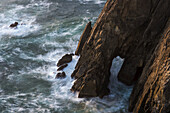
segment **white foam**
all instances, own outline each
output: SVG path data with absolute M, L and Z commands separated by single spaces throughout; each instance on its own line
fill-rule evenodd
M 122 65 L 124 61 L 124 59 L 123 59 L 118 56 L 119 57 L 114 58 L 112 62 L 112 65 L 110 71 L 111 73 L 110 78 L 110 82 L 111 84 L 109 86 L 110 88 L 115 86 L 115 85 L 119 83 L 122 84 L 118 81 L 117 77 L 118 73 L 121 68 Z
M 33 0 L 31 2 L 31 3 L 25 6 L 21 5 L 17 5 L 15 4 L 11 5 L 9 10 L 5 11 L 5 12 L 0 14 L 0 38 L 5 35 L 6 36 L 11 37 L 15 36 L 24 37 L 30 34 L 30 33 L 34 33 L 41 29 L 40 25 L 35 22 L 36 18 L 36 14 L 34 14 L 34 13 L 38 13 L 44 10 L 47 10 L 52 3 L 48 2 L 48 0 L 39 1 Z M 13 22 L 17 22 L 20 24 L 16 27 L 18 28 L 11 28 L 9 27 Z M 33 13 L 26 13 L 24 11 L 27 10 L 32 10 Z M 24 25 L 21 25 L 22 24 Z
M 64 72 L 66 72 L 67 77 L 63 79 L 55 79 L 55 77 L 57 73 L 57 68 L 56 64 L 42 67 L 36 68 L 38 69 L 34 69 L 29 73 L 41 73 L 41 75 L 48 75 L 44 77 L 40 77 L 43 78 L 45 80 L 52 81 L 51 94 L 50 96 L 56 99 L 59 99 L 63 101 L 67 101 L 69 100 L 73 102 L 79 103 L 81 102 L 85 103 L 85 107 L 92 110 L 92 111 L 99 112 L 117 112 L 121 109 L 125 110 L 127 106 L 127 104 L 125 104 L 127 101 L 128 96 L 130 95 L 131 89 L 122 84 L 123 83 L 118 82 L 117 77 L 116 77 L 124 60 L 119 57 L 115 58 L 113 61 L 111 71 L 111 75 L 112 73 L 110 80 L 111 80 L 111 84 L 109 85 L 111 90 L 111 94 L 110 95 L 103 98 L 104 99 L 95 98 L 89 99 L 91 100 L 81 99 L 77 98 L 77 94 L 72 93 L 70 90 L 73 84 L 74 80 L 72 79 L 71 78 L 71 73 L 72 73 L 74 69 L 76 64 L 79 57 L 75 56 L 73 56 L 73 58 L 72 62 L 68 64 L 68 67 L 64 69 Z M 59 60 L 65 53 L 62 53 L 63 50 L 61 50 L 61 52 L 57 53 L 58 51 L 56 50 L 46 55 L 37 57 L 37 59 L 42 59 L 46 61 L 55 62 Z M 50 104 L 50 105 L 52 109 L 53 107 L 57 109 L 59 103 L 56 103 L 56 105 Z M 49 101 L 49 98 L 45 98 Z M 96 106 L 100 106 L 100 110 L 98 107 Z M 60 54 L 61 56 L 58 55 Z
M 49 87 L 51 91 L 49 95 L 46 95 L 42 93 L 37 92 L 25 93 L 18 93 L 0 96 L 0 99 L 4 102 L 0 105 L 10 104 L 5 106 L 12 106 L 8 109 L 10 113 L 11 112 L 25 112 L 23 111 L 30 112 L 51 112 L 50 109 L 56 110 L 64 108 L 68 102 L 80 104 L 82 103 L 85 104 L 84 108 L 79 108 L 82 110 L 87 109 L 87 112 L 110 112 L 117 111 L 125 106 L 123 106 L 124 101 L 121 101 L 126 98 L 126 91 L 123 96 L 119 91 L 112 89 L 122 97 L 122 99 L 113 93 L 108 96 L 104 97 L 104 99 L 95 98 L 89 99 L 83 99 L 77 98 L 77 94 L 71 93 L 70 89 L 75 81 L 71 78 L 71 73 L 72 73 L 79 57 L 73 55 L 73 59 L 64 70 L 66 73 L 67 77 L 63 79 L 55 79 L 57 72 L 57 68 L 56 64 L 59 59 L 65 54 L 72 51 L 76 48 L 77 44 L 75 40 L 78 40 L 80 36 L 80 33 L 77 33 L 86 23 L 90 18 L 88 17 L 84 17 L 82 23 L 74 26 L 74 28 L 67 28 L 60 32 L 56 30 L 54 32 L 44 35 L 44 37 L 39 37 L 42 39 L 46 39 L 49 37 L 65 37 L 69 36 L 66 41 L 67 42 L 61 43 L 57 42 L 53 40 L 46 40 L 39 46 L 44 49 L 49 46 L 60 48 L 53 51 L 51 51 L 46 54 L 38 55 L 33 57 L 24 52 L 19 48 L 14 49 L 14 53 L 20 53 L 19 57 L 25 60 L 31 60 L 39 62 L 43 61 L 48 62 L 48 64 L 36 68 L 26 67 L 22 70 L 20 70 L 18 75 L 12 74 L 8 76 L 8 80 L 15 81 L 15 78 L 21 78 L 15 76 L 24 76 L 24 74 L 29 75 L 36 79 L 42 79 L 47 82 L 53 85 Z M 48 10 L 50 3 L 46 0 L 36 1 L 38 0 L 31 0 L 31 3 L 24 7 L 21 5 L 13 5 L 12 8 L 3 14 L 0 14 L 0 39 L 2 35 L 19 36 L 25 36 L 38 31 L 41 29 L 41 26 L 36 23 L 35 18 L 36 15 L 33 15 L 22 12 L 25 8 L 35 10 L 38 14 L 38 11 L 42 12 Z M 96 4 L 101 4 L 107 1 L 105 0 L 78 0 L 81 2 L 86 4 L 92 2 Z M 19 25 L 17 29 L 9 29 L 9 25 L 15 21 L 19 21 L 19 23 L 24 23 L 27 25 Z M 15 106 L 7 101 L 10 99 L 14 99 L 17 104 Z M 64 47 L 68 47 L 70 49 L 65 51 Z M 117 67 L 115 67 L 115 73 L 119 73 L 117 71 Z M 112 83 L 111 85 L 111 89 L 115 87 Z M 4 60 L 0 55 L 0 61 Z M 116 61 L 118 65 L 122 61 Z M 115 80 L 115 76 L 112 81 L 113 82 Z M 25 98 L 17 98 L 21 96 Z M 0 88 L 0 93 L 3 92 Z M 23 106 L 18 106 L 22 103 Z M 14 61 L 10 63 L 15 64 Z M 28 106 L 28 109 L 24 107 L 26 106 Z M 32 109 L 31 106 L 35 106 Z M 43 107 L 47 105 L 49 107 Z M 91 20 L 93 21 L 95 17 Z M 74 109 L 73 107 L 69 109 Z M 26 96 L 29 95 L 29 98 Z M 23 78 L 25 77 L 20 77 Z
M 0 61 L 1 63 L 4 59 L 1 55 L 0 57 Z
M 34 9 L 40 8 L 38 9 L 45 10 L 46 9 L 47 10 L 52 3 L 53 2 L 48 2 L 48 0 L 46 0 L 40 1 L 42 0 L 39 1 L 35 0 L 31 0 L 31 3 L 27 5 L 26 4 L 26 8 L 34 8 L 32 9 L 36 8 Z M 56 4 L 58 4 L 57 2 Z
M 110 70 L 111 72 L 109 88 L 111 91 L 110 95 L 106 96 L 102 99 L 98 98 L 98 97 L 90 99 L 91 100 L 87 100 L 83 101 L 86 103 L 86 108 L 91 109 L 91 111 L 101 113 L 106 113 L 117 112 L 119 113 L 120 111 L 125 112 L 127 112 L 128 103 L 128 99 L 132 88 L 127 86 L 127 87 L 121 83 L 117 80 L 117 75 L 123 63 L 124 59 L 119 58 L 121 57 L 117 57 L 113 60 L 112 65 L 112 66 Z
M 106 2 L 106 0 L 79 0 L 80 2 L 81 3 L 86 4 L 88 2 L 94 2 L 96 4 L 101 4 Z
M 13 5 L 12 9 L 11 9 L 6 12 L 3 13 L 5 14 L 0 14 L 1 21 L 0 28 L 0 38 L 5 35 L 6 36 L 12 37 L 15 36 L 23 36 L 23 37 L 31 33 L 35 32 L 40 29 L 40 26 L 39 25 L 35 23 L 35 18 L 36 18 L 35 16 L 31 16 L 24 13 L 20 13 L 22 12 L 23 9 L 24 11 L 24 6 L 20 5 Z M 15 21 L 19 23 L 19 25 L 15 28 L 9 28 L 10 24 L 14 23 Z M 22 24 L 24 25 L 21 25 Z
M 53 36 L 60 37 L 70 36 L 74 34 L 79 30 L 83 27 L 81 26 L 84 26 L 85 25 L 85 20 L 87 23 L 87 17 L 85 17 L 83 18 L 84 22 L 83 20 L 82 23 L 79 24 L 74 26 L 74 28 L 62 28 L 62 31 L 59 31 L 59 29 L 54 30 L 56 31 L 51 32 L 45 36 L 55 37 Z
M 6 95 L 8 94 L 0 96 L 0 100 L 2 100 L 1 103 L 1 105 L 6 105 L 7 101 L 10 100 L 15 100 L 16 103 L 14 104 L 11 103 L 7 105 L 11 107 L 7 109 L 9 112 L 22 112 L 26 111 L 33 112 L 48 112 L 46 111 L 50 112 L 51 111 L 47 108 L 45 108 L 39 105 L 40 104 L 46 105 L 50 107 L 51 108 L 55 108 L 55 109 L 59 107 L 58 102 L 53 98 L 47 97 L 49 98 L 47 98 L 40 94 L 36 95 L 32 93 L 22 93 L 16 92 L 12 95 Z M 28 97 L 30 97 L 31 95 L 32 99 L 28 101 L 27 102 Z M 25 106 L 30 106 L 27 108 L 25 108 Z M 26 104 L 25 102 L 26 100 Z
M 68 66 L 63 70 L 66 74 L 67 75 L 66 78 L 62 79 L 55 79 L 56 75 L 59 71 L 57 71 L 57 67 L 58 68 L 56 64 L 59 59 L 66 53 L 62 52 L 64 50 L 61 50 L 61 53 L 57 53 L 60 52 L 57 50 L 52 52 L 51 52 L 43 56 L 39 56 L 35 59 L 33 60 L 42 60 L 55 63 L 53 64 L 55 65 L 44 65 L 43 67 L 39 67 L 35 69 L 28 69 L 30 70 L 29 72 L 25 72 L 25 70 L 19 72 L 21 75 L 26 74 L 30 74 L 37 73 L 41 75 L 39 77 L 45 80 L 52 82 L 51 93 L 51 95 L 53 98 L 65 100 L 69 100 L 75 102 L 79 102 L 83 100 L 84 99 L 81 99 L 77 98 L 78 95 L 71 92 L 70 90 L 72 86 L 74 81 L 71 77 L 71 75 L 74 69 L 76 64 L 79 57 L 77 56 L 73 56 L 72 61 L 73 62 L 68 63 Z M 26 56 L 22 56 L 22 58 L 30 59 L 34 59 L 33 58 Z M 38 78 L 37 74 L 36 77 L 37 78 Z M 61 54 L 61 56 L 58 55 Z M 46 76 L 41 76 L 44 75 Z
M 71 77 L 71 75 L 74 69 L 76 64 L 79 57 L 77 56 L 73 56 L 72 62 L 67 64 L 69 65 L 63 70 L 66 74 L 68 76 L 64 79 L 55 79 L 55 81 L 53 85 L 52 92 L 52 93 L 56 98 L 60 98 L 61 100 L 61 97 L 64 101 L 64 99 L 68 99 L 76 102 L 76 101 L 78 102 L 84 100 L 82 99 L 77 98 L 77 94 L 73 94 L 70 90 L 72 86 L 74 81 Z M 52 78 L 55 78 L 56 74 L 55 72 L 52 76 L 54 77 Z M 57 68 L 56 69 L 57 71 Z

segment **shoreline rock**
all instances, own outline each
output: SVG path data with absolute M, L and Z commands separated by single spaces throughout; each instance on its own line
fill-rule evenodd
M 101 97 L 108 94 L 107 92 L 109 81 L 111 64 L 113 59 L 118 56 L 125 59 L 125 60 L 118 74 L 118 80 L 122 82 L 127 85 L 136 84 L 131 95 L 130 101 L 130 105 L 129 110 L 136 113 L 153 112 L 169 112 L 170 101 L 169 100 L 169 83 L 170 76 L 169 71 L 169 63 L 168 64 L 151 57 L 156 56 L 161 57 L 160 54 L 168 53 L 164 61 L 169 62 L 169 58 L 168 54 L 169 50 L 157 50 L 154 48 L 162 48 L 161 41 L 165 39 L 161 36 L 166 27 L 170 15 L 169 4 L 170 6 L 170 1 L 164 1 L 158 0 L 154 1 L 150 0 L 133 0 L 129 1 L 123 0 L 108 0 L 105 5 L 102 11 L 93 27 L 90 32 L 90 35 L 83 40 L 87 40 L 83 43 L 80 38 L 78 49 L 82 48 L 81 52 L 76 52 L 76 54 L 81 54 L 77 64 L 74 71 L 71 76 L 76 79 L 73 86 L 71 90 L 74 92 L 79 92 L 79 97 L 93 97 L 97 96 Z M 154 70 L 163 65 L 167 68 L 159 72 L 163 74 L 162 76 L 167 76 L 165 80 L 160 77 L 156 82 L 154 77 L 158 76 L 156 73 L 150 72 L 146 69 L 152 69 Z M 160 86 L 164 92 L 167 92 L 162 94 L 159 90 Z M 154 85 L 144 85 L 144 83 L 151 84 L 150 81 Z M 169 36 L 168 34 L 167 43 L 169 46 Z M 157 101 L 161 99 L 162 105 Z M 158 64 L 150 61 L 155 60 Z M 168 83 L 165 87 L 164 83 Z M 83 46 L 80 47 L 81 42 Z M 168 29 L 170 27 L 168 23 Z M 151 89 L 151 86 L 155 86 Z M 160 109 L 155 109 L 158 107 Z M 150 78 L 151 80 L 146 79 Z M 82 34 L 82 38 L 84 34 Z M 159 92 L 157 95 L 157 91 Z
M 63 65 L 64 64 L 68 63 L 72 61 L 72 56 L 75 54 L 66 54 L 58 61 L 57 66 L 59 67 Z
M 60 66 L 57 70 L 57 71 L 61 71 L 62 70 L 68 66 L 68 64 L 64 64 Z
M 55 78 L 58 79 L 62 79 L 66 77 L 66 76 L 65 72 L 61 72 L 57 73 L 57 74 Z

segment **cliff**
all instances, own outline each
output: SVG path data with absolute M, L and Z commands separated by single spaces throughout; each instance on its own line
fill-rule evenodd
M 160 36 L 160 40 L 161 39 L 154 52 L 150 59 L 146 65 L 139 80 L 133 89 L 133 90 L 130 97 L 130 103 L 129 110 L 132 111 L 133 109 L 134 113 L 139 113 L 137 112 L 143 113 L 147 112 L 148 113 L 169 113 L 170 111 L 170 65 L 170 20 L 169 20 L 164 30 L 164 32 L 162 36 Z
M 105 95 L 109 94 L 109 89 L 107 88 L 109 83 L 110 71 L 112 61 L 115 57 L 119 56 L 125 59 L 125 60 L 118 75 L 119 80 L 127 85 L 135 84 L 133 91 L 130 98 L 130 102 L 129 111 L 144 113 L 145 112 L 165 112 L 170 111 L 169 107 L 170 102 L 169 98 L 170 92 L 170 85 L 169 81 L 170 77 L 170 47 L 170 40 L 169 33 L 170 25 L 168 20 L 169 18 L 170 12 L 169 8 L 170 4 L 169 0 L 112 0 L 108 0 L 105 5 L 102 11 L 93 27 L 91 29 L 91 23 L 88 23 L 82 35 L 77 49 L 76 54 L 80 54 L 79 60 L 72 75 L 71 76 L 76 79 L 76 80 L 71 90 L 75 92 L 79 92 L 79 97 L 93 97 L 97 96 L 102 97 Z

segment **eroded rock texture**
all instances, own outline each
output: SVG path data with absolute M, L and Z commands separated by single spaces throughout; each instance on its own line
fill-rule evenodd
M 141 76 L 139 80 L 135 86 L 132 92 L 130 99 L 130 103 L 129 110 L 134 112 L 135 113 L 170 113 L 170 20 L 169 20 L 162 36 L 159 36 L 161 40 L 160 40 L 159 44 L 154 52 L 154 53 L 151 58 L 146 65 Z
M 107 87 L 109 82 L 110 72 L 110 68 L 113 60 L 117 55 L 125 59 L 124 63 L 118 75 L 118 79 L 124 83 L 130 85 L 134 83 L 140 76 L 146 64 L 149 60 L 153 53 L 158 43 L 161 39 L 159 36 L 162 32 L 169 17 L 169 4 L 170 0 L 161 1 L 163 0 L 154 0 L 156 1 L 150 0 L 108 0 L 98 19 L 92 29 L 89 35 L 88 39 L 84 44 L 81 53 L 80 58 L 72 75 L 76 80 L 71 90 L 80 92 L 78 97 L 86 97 L 103 96 L 109 93 L 109 89 Z M 94 90 L 86 90 L 90 88 Z
M 86 41 L 87 41 L 90 34 L 92 28 L 91 27 L 91 22 L 89 22 L 86 26 L 80 38 L 77 48 L 75 52 L 75 55 L 80 55 L 83 47 Z
M 97 96 L 102 97 L 105 95 L 109 94 L 109 90 L 107 87 L 109 83 L 110 71 L 111 64 L 113 59 L 117 56 L 124 58 L 125 60 L 121 69 L 118 75 L 118 79 L 122 82 L 128 85 L 136 84 L 131 95 L 130 100 L 130 105 L 129 110 L 135 113 L 142 113 L 146 112 L 149 113 L 151 112 L 156 113 L 160 112 L 164 113 L 169 112 L 170 104 L 169 98 L 170 92 L 170 85 L 169 81 L 170 77 L 170 52 L 169 43 L 170 39 L 169 34 L 169 21 L 168 21 L 170 14 L 169 5 L 170 7 L 170 0 L 108 0 L 98 19 L 93 28 L 89 27 L 89 30 L 88 30 L 86 25 L 85 31 L 89 31 L 91 32 L 86 32 L 86 41 L 81 44 L 83 44 L 82 49 L 79 53 L 80 53 L 80 58 L 72 75 L 76 80 L 71 90 L 79 93 L 79 97 L 93 97 Z
M 66 54 L 58 61 L 57 66 L 59 67 L 72 61 L 72 58 L 73 54 Z

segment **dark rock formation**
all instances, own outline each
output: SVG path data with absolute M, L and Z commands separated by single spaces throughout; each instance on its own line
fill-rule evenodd
M 82 97 L 86 97 L 87 93 L 84 93 L 84 96 L 81 92 L 83 87 L 90 86 L 89 84 L 93 84 L 96 90 L 96 93 L 92 92 L 92 94 L 88 94 L 92 96 L 98 96 L 103 95 L 108 86 L 110 73 L 110 69 L 113 59 L 117 56 L 121 56 L 119 57 L 125 58 L 123 65 L 118 75 L 118 79 L 124 83 L 130 85 L 134 83 L 140 76 L 142 71 L 153 52 L 161 37 L 157 37 L 161 32 L 165 25 L 169 17 L 169 11 L 168 9 L 169 5 L 169 1 L 165 1 L 167 2 L 157 0 L 157 1 L 153 2 L 150 0 L 133 0 L 129 1 L 123 0 L 108 0 L 97 21 L 93 27 L 89 36 L 82 49 L 81 56 L 72 75 L 74 77 L 77 79 L 75 83 L 72 88 L 73 91 L 80 91 L 81 95 Z
M 160 36 L 161 40 L 155 50 L 154 53 L 146 65 L 142 74 L 139 80 L 135 86 L 132 92 L 130 99 L 130 103 L 129 110 L 134 112 L 135 113 L 170 113 L 170 19 L 169 21 L 165 30 L 164 29 L 164 33 L 161 37 Z
M 60 66 L 57 70 L 57 71 L 61 71 L 62 70 L 66 67 L 68 66 L 68 64 L 64 64 Z
M 75 52 L 75 55 L 80 55 L 83 47 L 89 36 L 92 28 L 91 27 L 91 22 L 89 22 L 86 26 L 83 32 L 83 33 L 80 38 L 77 48 Z
M 77 64 L 74 71 L 71 76 L 75 78 L 76 80 L 71 90 L 79 92 L 79 97 L 88 97 L 101 96 L 108 94 L 109 91 L 107 87 L 108 87 L 110 74 L 110 69 L 112 61 L 115 57 L 119 56 L 125 59 L 117 78 L 122 82 L 128 85 L 132 85 L 138 81 L 135 87 L 131 96 L 130 102 L 131 102 L 129 110 L 136 112 L 156 112 L 153 110 L 157 110 L 163 113 L 168 109 L 169 105 L 166 101 L 168 97 L 169 92 L 170 91 L 166 89 L 169 88 L 169 82 L 166 84 L 169 79 L 169 60 L 169 49 L 160 49 L 167 46 L 163 46 L 160 44 L 168 44 L 169 40 L 169 34 L 165 35 L 167 42 L 163 41 L 165 39 L 161 35 L 165 29 L 165 25 L 167 25 L 170 14 L 169 5 L 170 7 L 170 1 L 168 0 L 163 1 L 159 0 L 108 0 L 98 19 L 90 32 L 89 36 L 86 42 L 82 44 L 82 48 L 81 55 Z M 159 71 L 157 67 L 161 67 L 164 65 L 167 69 L 161 68 Z M 162 101 L 162 105 L 157 101 L 158 100 Z M 159 99 L 161 95 L 165 99 Z M 157 70 L 155 73 L 151 70 Z M 158 72 L 163 73 L 160 76 Z M 163 58 L 161 62 L 159 58 Z M 155 50 L 156 46 L 159 49 Z M 157 64 L 153 63 L 155 60 Z M 146 70 L 149 69 L 150 71 Z
M 58 67 L 64 64 L 68 63 L 72 61 L 72 58 L 73 54 L 66 54 L 58 61 L 57 65 Z
M 18 23 L 19 22 L 16 22 L 12 24 L 8 27 L 14 28 L 15 27 L 17 27 Z
M 56 79 L 63 78 L 67 77 L 66 76 L 65 72 L 60 73 L 62 72 L 59 72 L 58 74 L 57 72 Z

